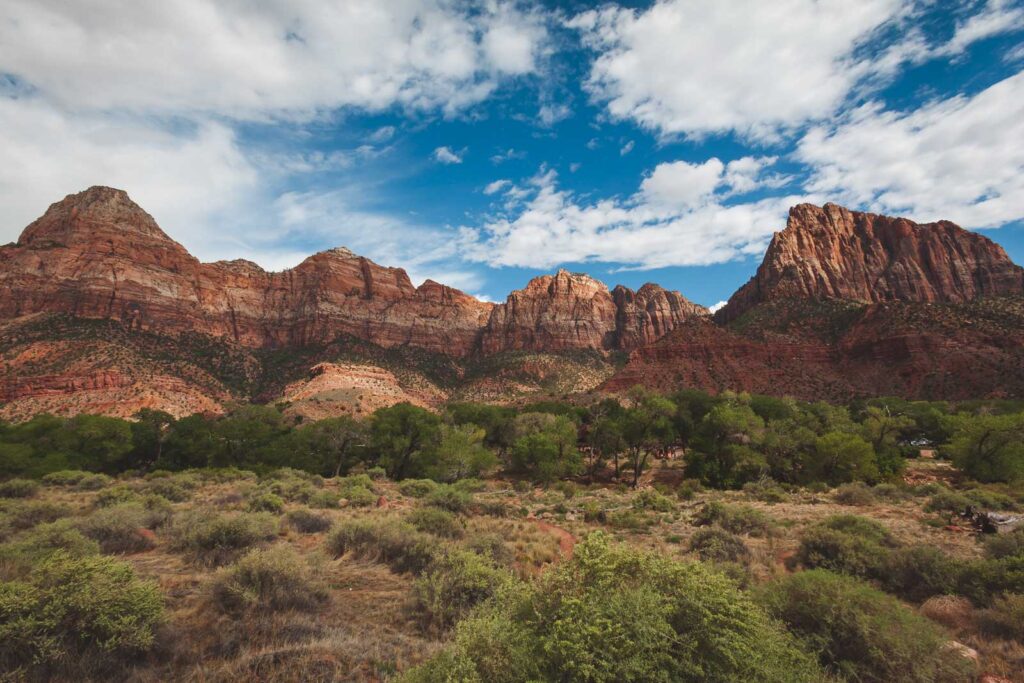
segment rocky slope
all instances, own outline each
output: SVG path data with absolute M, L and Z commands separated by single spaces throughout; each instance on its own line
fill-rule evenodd
M 785 230 L 776 233 L 755 276 L 734 295 L 716 317 L 719 322 L 733 321 L 757 304 L 782 299 L 838 299 L 870 303 L 889 301 L 965 303 L 986 296 L 1018 296 L 1024 294 L 1024 269 L 1012 263 L 1003 248 L 981 235 L 963 230 L 949 221 L 919 225 L 909 220 L 847 210 L 834 204 L 814 205 L 802 204 L 792 207 Z

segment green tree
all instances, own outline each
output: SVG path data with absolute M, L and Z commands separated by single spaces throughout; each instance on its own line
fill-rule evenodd
M 170 434 L 175 421 L 173 416 L 164 411 L 145 408 L 135 414 L 135 422 L 131 423 L 132 445 L 132 455 L 134 462 L 138 465 L 147 467 L 160 460 L 164 443 Z
M 718 405 L 705 415 L 697 428 L 687 460 L 687 473 L 714 487 L 733 488 L 758 478 L 766 472 L 768 466 L 765 457 L 755 449 L 764 436 L 764 421 L 747 405 L 735 400 L 731 400 Z
M 464 478 L 477 476 L 497 464 L 497 459 L 493 452 L 484 445 L 485 430 L 472 424 L 441 425 L 439 441 L 429 472 L 430 477 L 438 481 L 451 482 Z
M 540 481 L 547 483 L 576 472 L 581 461 L 577 447 L 578 432 L 575 422 L 567 416 L 548 413 L 528 413 L 517 416 L 513 423 L 513 433 L 515 437 L 511 454 L 511 464 L 513 470 L 530 475 Z
M 365 458 L 369 439 L 369 428 L 367 423 L 346 415 L 333 418 L 322 419 L 294 430 L 290 436 L 291 447 L 286 449 L 290 454 L 288 462 L 282 464 L 329 476 L 337 477 L 347 473 L 352 467 Z
M 950 442 L 942 449 L 956 465 L 971 477 L 982 482 L 1016 482 L 1024 479 L 1024 414 L 1015 413 L 1002 415 L 958 415 L 948 419 L 952 435 Z
M 282 444 L 277 441 L 290 430 L 280 411 L 272 406 L 240 404 L 233 407 L 226 416 L 215 422 L 215 435 L 221 445 L 212 461 L 214 466 L 238 466 L 255 467 L 280 460 L 277 450 Z
M 427 410 L 404 402 L 376 411 L 371 418 L 370 431 L 370 449 L 390 477 L 397 480 L 409 477 L 420 478 L 425 477 L 433 463 L 440 434 L 440 418 Z
M 646 468 L 652 455 L 669 447 L 676 441 L 677 433 L 675 429 L 676 405 L 670 400 L 655 394 L 638 389 L 631 393 L 634 405 L 628 409 L 622 419 L 622 434 L 626 446 L 627 464 L 632 474 L 632 486 L 636 487 L 643 472 Z
M 195 467 L 208 467 L 219 459 L 218 454 L 222 446 L 215 433 L 213 421 L 199 414 L 195 414 L 181 419 L 176 422 L 166 440 L 161 452 L 161 458 L 156 462 L 156 467 L 162 469 L 177 470 Z
M 807 473 L 810 480 L 827 482 L 832 485 L 858 480 L 872 482 L 877 481 L 880 475 L 875 460 L 875 454 L 871 444 L 855 434 L 840 432 L 829 432 L 815 440 L 814 456 L 808 464 Z

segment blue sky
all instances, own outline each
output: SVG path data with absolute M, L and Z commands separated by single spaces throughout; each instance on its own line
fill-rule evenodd
M 310 0 L 142 2 L 9 0 L 0 9 L 0 145 L 7 159 L 0 167 L 0 241 L 11 240 L 52 201 L 96 183 L 125 188 L 174 237 L 205 261 L 245 256 L 272 270 L 287 267 L 316 251 L 343 244 L 385 265 L 405 267 L 416 282 L 429 277 L 496 301 L 534 276 L 563 267 L 634 287 L 653 280 L 707 306 L 724 300 L 753 273 L 773 230 L 781 229 L 792 203 L 833 201 L 855 208 L 930 220 L 948 219 L 988 234 L 1024 263 L 1024 6 L 1021 2 L 910 0 L 744 0 L 595 3 L 437 0 Z

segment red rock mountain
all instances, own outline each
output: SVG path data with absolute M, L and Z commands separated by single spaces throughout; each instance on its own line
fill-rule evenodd
M 896 301 L 962 303 L 988 296 L 1024 295 L 1024 270 L 1011 262 L 1004 249 L 982 235 L 964 230 L 948 221 L 920 225 L 906 219 L 852 211 L 831 203 L 820 207 L 802 203 L 791 209 L 786 229 L 776 233 L 755 276 L 735 294 L 715 318 L 723 322 L 733 320 L 760 303 L 783 299 L 839 299 L 869 303 Z
M 133 329 L 166 334 L 196 332 L 229 339 L 244 346 L 278 348 L 327 343 L 341 335 L 350 335 L 386 348 L 406 346 L 458 357 L 509 350 L 631 349 L 656 339 L 688 316 L 707 312 L 677 294 L 649 284 L 636 293 L 620 287 L 612 293 L 602 284 L 587 277 L 564 273 L 535 279 L 525 289 L 512 294 L 506 304 L 496 306 L 430 280 L 415 288 L 403 269 L 382 267 L 341 247 L 315 254 L 294 268 L 273 274 L 246 260 L 202 264 L 159 228 L 154 220 L 118 189 L 95 187 L 52 205 L 42 217 L 26 228 L 16 245 L 0 248 L 0 318 L 10 319 L 38 313 L 62 313 L 77 317 L 116 319 Z

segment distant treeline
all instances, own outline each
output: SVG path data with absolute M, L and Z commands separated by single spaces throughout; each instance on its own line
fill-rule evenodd
M 935 449 L 980 482 L 1024 480 L 1024 401 L 933 402 L 883 398 L 860 401 L 848 406 L 728 392 L 716 396 L 690 389 L 664 396 L 636 389 L 621 400 L 610 398 L 585 406 L 549 401 L 514 407 L 472 403 L 449 404 L 439 414 L 405 403 L 378 410 L 366 420 L 341 417 L 308 422 L 286 416 L 278 406 L 234 405 L 222 416 L 194 415 L 177 420 L 165 412 L 146 409 L 130 420 L 92 415 L 65 418 L 42 414 L 19 424 L 0 423 L 0 476 L 40 476 L 60 470 L 73 469 L 112 473 L 133 470 L 179 470 L 198 467 L 236 467 L 260 471 L 286 466 L 332 477 L 379 466 L 394 480 L 413 477 L 450 481 L 499 469 L 545 483 L 572 476 L 615 477 L 634 485 L 655 458 L 685 455 L 687 474 L 710 486 L 732 489 L 765 477 L 790 484 L 876 482 L 899 475 L 905 461 L 923 449 Z

